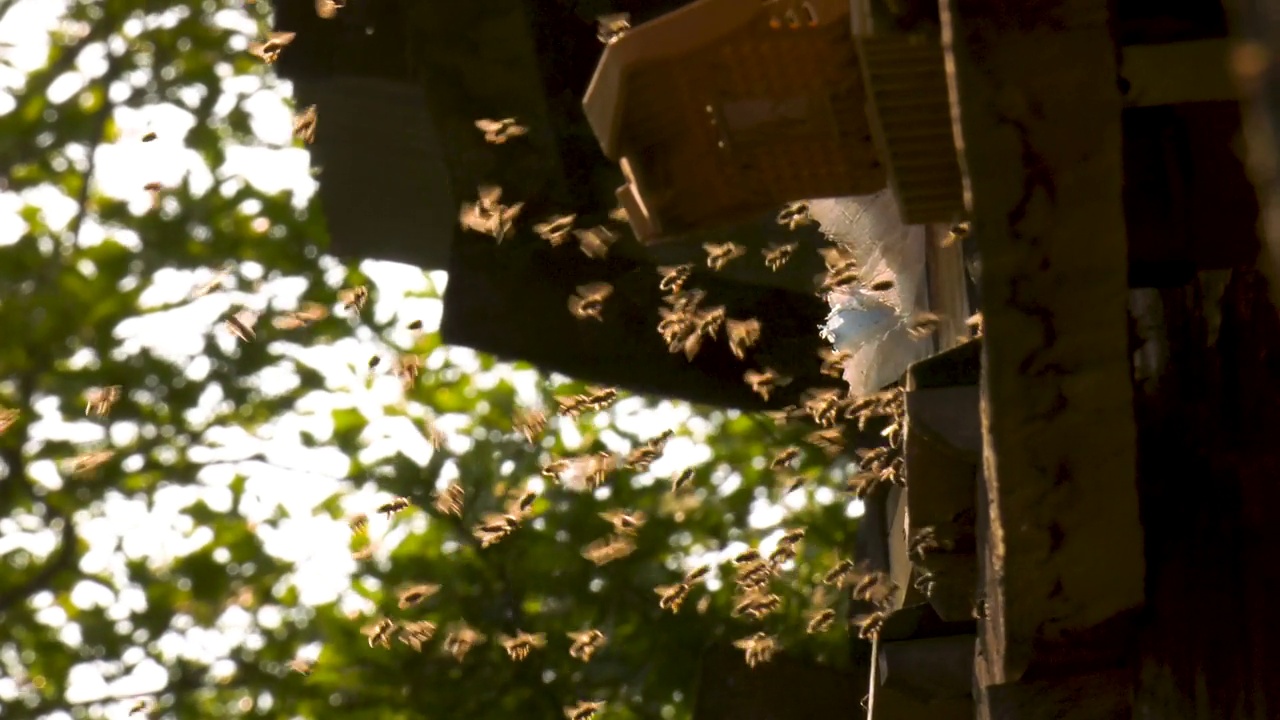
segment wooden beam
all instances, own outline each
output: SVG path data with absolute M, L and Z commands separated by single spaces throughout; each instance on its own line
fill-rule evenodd
M 982 399 L 988 526 L 984 585 L 986 617 L 980 628 L 979 677 L 989 686 L 1015 682 L 1027 672 L 1054 673 L 1061 648 L 1071 648 L 1073 661 L 1088 667 L 1092 642 L 1072 639 L 1143 602 L 1144 564 L 1135 482 L 1135 438 L 1128 354 L 1125 223 L 1122 203 L 1121 102 L 1107 0 L 1059 0 L 1029 4 L 1004 0 L 944 0 L 942 14 L 954 124 L 965 177 L 966 201 L 980 254 L 984 325 Z

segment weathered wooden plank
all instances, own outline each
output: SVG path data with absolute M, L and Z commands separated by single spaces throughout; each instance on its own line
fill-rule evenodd
M 1140 604 L 1143 599 L 1143 547 L 1138 517 L 1126 316 L 1126 249 L 1121 189 L 1121 101 L 1116 82 L 1116 60 L 1105 0 L 1064 0 L 1030 3 L 995 0 L 946 0 L 942 12 L 955 129 L 965 171 L 966 199 L 982 262 L 980 283 L 985 327 L 983 378 L 984 467 L 989 498 L 985 601 L 983 675 L 986 683 L 1001 684 L 1019 679 L 1030 666 L 1052 666 L 1056 648 L 1071 644 L 1070 637 Z

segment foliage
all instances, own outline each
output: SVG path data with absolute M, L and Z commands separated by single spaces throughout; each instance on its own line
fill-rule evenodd
M 44 66 L 27 75 L 13 110 L 0 117 L 0 162 L 10 198 L 21 200 L 22 236 L 0 250 L 0 403 L 23 413 L 0 438 L 0 679 L 0 700 L 9 719 L 126 712 L 133 698 L 77 696 L 74 687 L 86 666 L 110 682 L 156 663 L 168 681 L 151 693 L 157 715 L 212 718 L 240 715 L 370 718 L 560 716 L 562 707 L 582 698 L 610 701 L 603 717 L 687 717 L 700 654 L 709 642 L 742 637 L 757 628 L 731 617 L 732 583 L 711 583 L 675 615 L 660 611 L 652 587 L 676 581 L 702 557 L 739 541 L 753 544 L 773 530 L 743 530 L 749 517 L 779 497 L 766 458 L 804 434 L 760 418 L 699 408 L 678 435 L 709 442 L 715 459 L 698 465 L 691 498 L 682 505 L 654 473 L 619 472 L 595 495 L 549 487 L 532 506 L 535 518 L 498 545 L 482 550 L 468 531 L 482 513 L 498 509 L 508 489 L 526 486 L 548 459 L 601 449 L 623 450 L 645 440 L 612 419 L 628 407 L 681 416 L 680 406 L 629 397 L 615 410 L 573 421 L 560 417 L 535 447 L 512 429 L 512 412 L 531 401 L 554 409 L 554 395 L 582 390 L 562 379 L 539 378 L 534 399 L 516 387 L 532 371 L 442 347 L 435 333 L 407 334 L 401 309 L 378 301 L 379 285 L 323 256 L 325 225 L 315 203 L 299 211 L 290 193 L 266 194 L 236 177 L 227 167 L 226 147 L 258 145 L 242 97 L 231 93 L 229 79 L 270 75 L 242 50 L 246 38 L 227 27 L 226 15 L 242 13 L 238 0 L 160 3 L 72 2 Z M 345 533 L 346 496 L 364 487 L 411 499 L 415 507 L 373 527 L 381 548 L 351 573 L 350 592 L 314 607 L 302 603 L 295 565 L 267 548 L 292 520 L 271 484 L 269 441 L 286 415 L 311 421 L 297 438 L 312 451 L 338 450 L 349 462 L 340 491 L 312 509 L 333 533 Z M 94 181 L 100 150 L 139 143 L 119 128 L 123 111 L 176 104 L 196 120 L 180 145 L 198 154 L 215 181 L 204 191 L 192 174 L 162 191 L 155 209 L 106 195 Z M 809 529 L 782 612 L 765 622 L 789 652 L 840 662 L 846 640 L 841 628 L 817 638 L 802 632 L 810 581 L 852 544 L 844 502 L 793 502 L 823 493 L 793 493 L 786 524 Z M 425 357 L 423 374 L 401 402 L 384 404 L 342 394 L 302 346 L 344 352 L 353 377 L 365 363 L 344 339 L 353 335 Z M 262 324 L 258 343 L 233 344 L 215 321 L 233 300 L 278 313 L 302 298 L 337 308 L 338 289 L 368 282 L 375 299 L 356 332 L 342 312 L 289 335 Z M 492 637 L 520 629 L 548 634 L 549 647 L 516 664 L 491 640 L 459 664 L 438 648 L 449 623 L 460 618 Z M 635 554 L 597 569 L 579 553 L 609 529 L 597 513 L 618 506 L 647 513 Z M 377 414 L 421 427 L 430 415 L 449 432 L 446 447 L 417 456 L 404 448 L 375 453 Z M 421 655 L 402 645 L 372 649 L 359 629 L 380 615 L 436 621 L 441 631 Z M 143 549 L 120 544 L 130 500 L 154 514 L 176 513 L 171 531 Z M 125 329 L 141 317 L 151 329 L 201 322 L 210 326 L 198 348 L 166 348 L 162 338 L 131 339 Z M 193 301 L 171 289 L 234 259 L 234 290 Z M 126 393 L 105 421 L 79 416 L 86 389 L 122 385 Z M 589 664 L 568 657 L 566 631 L 603 629 L 610 642 Z M 466 514 L 453 519 L 431 510 L 433 494 L 453 477 L 467 490 Z M 444 588 L 419 609 L 399 610 L 395 590 L 412 582 L 437 582 Z M 61 103 L 50 99 L 50 87 L 75 80 L 93 57 L 105 58 L 105 71 Z M 111 462 L 82 478 L 67 473 L 66 459 L 102 447 L 117 451 Z M 314 642 L 322 648 L 311 676 L 289 672 L 288 662 Z M 70 222 L 58 222 L 43 199 L 52 190 L 75 205 Z M 823 457 L 810 449 L 801 468 L 815 481 L 827 477 Z M 237 443 L 263 468 L 217 455 Z M 315 396 L 340 397 L 326 419 L 315 416 Z M 251 505 L 275 494 L 261 521 L 246 521 Z M 262 380 L 270 372 L 295 378 L 277 387 Z M 246 5 L 263 28 L 267 7 Z

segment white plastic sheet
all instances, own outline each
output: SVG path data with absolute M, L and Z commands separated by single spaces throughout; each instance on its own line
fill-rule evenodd
M 809 202 L 811 216 L 818 222 L 828 239 L 849 249 L 859 266 L 859 282 L 828 295 L 831 312 L 822 332 L 836 349 L 848 351 L 851 356 L 844 369 L 844 378 L 856 396 L 873 392 L 899 379 L 911 363 L 927 357 L 931 350 L 930 341 L 915 338 L 908 331 L 908 319 L 927 304 L 926 288 L 925 233 L 924 226 L 908 226 L 901 223 L 894 197 L 888 189 L 869 196 L 815 200 Z M 883 292 L 872 292 L 867 288 L 885 280 L 893 280 L 893 289 Z

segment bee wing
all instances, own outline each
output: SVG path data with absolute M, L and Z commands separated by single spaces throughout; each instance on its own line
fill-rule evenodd
M 485 205 L 490 205 L 498 203 L 502 196 L 502 188 L 498 186 L 488 185 L 478 186 L 478 196 L 480 204 Z
M 606 282 L 601 281 L 586 284 L 578 287 L 577 292 L 585 298 L 593 298 L 601 301 L 609 297 L 613 291 L 613 286 Z
M 504 126 L 503 122 L 485 118 L 486 119 L 478 119 L 474 121 L 475 127 L 485 133 L 494 133 L 500 131 Z

